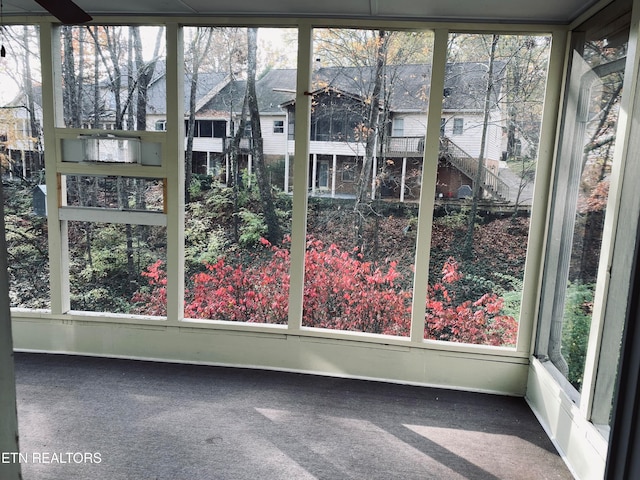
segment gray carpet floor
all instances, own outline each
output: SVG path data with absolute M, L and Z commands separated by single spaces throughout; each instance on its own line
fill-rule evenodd
M 375 382 L 266 371 L 54 355 L 17 353 L 15 357 L 22 469 L 25 480 L 141 480 L 376 479 L 494 479 L 517 480 L 568 479 L 573 478 L 523 399 Z

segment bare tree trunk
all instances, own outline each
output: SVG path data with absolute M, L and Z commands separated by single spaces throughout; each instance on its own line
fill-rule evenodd
M 74 60 L 72 30 L 70 26 L 62 26 L 64 60 L 63 58 L 63 72 L 65 88 L 63 91 L 63 107 L 65 123 L 68 127 L 80 128 L 80 122 L 77 116 L 77 105 L 78 101 L 77 84 L 77 79 L 75 73 L 75 64 Z
M 114 29 L 117 27 L 103 27 L 105 36 L 107 40 L 107 45 L 110 56 L 112 58 L 111 65 L 108 65 L 104 56 L 102 56 L 104 65 L 109 73 L 113 68 L 113 74 L 111 77 L 111 84 L 113 91 L 115 106 L 115 130 L 122 130 L 124 122 L 124 115 L 121 97 L 121 89 L 122 85 L 120 64 L 119 66 L 118 57 L 117 51 L 119 43 L 117 38 L 114 38 L 115 34 Z
M 210 47 L 213 36 L 213 31 L 211 27 L 198 27 L 197 32 L 191 44 L 192 60 L 192 69 L 193 69 L 190 86 L 189 111 L 187 130 L 187 142 L 185 156 L 185 194 L 187 203 L 191 201 L 189 188 L 191 184 L 193 165 L 193 143 L 195 131 L 196 97 L 199 75 L 199 70 L 203 60 Z M 205 30 L 207 35 L 204 47 L 201 46 Z
M 27 104 L 30 132 L 29 134 L 33 141 L 35 148 L 39 154 L 42 150 L 42 145 L 38 122 L 35 112 L 35 107 L 32 76 L 31 72 L 30 57 L 28 49 L 25 49 L 24 62 L 25 71 L 24 82 L 25 93 Z M 28 45 L 29 37 L 29 27 L 25 25 L 23 28 L 23 40 L 25 45 Z M 43 167 L 38 157 L 37 165 L 33 165 L 33 159 L 31 159 L 31 171 L 32 175 L 35 170 L 41 170 Z
M 132 26 L 131 28 L 134 58 L 136 66 L 136 75 L 135 79 L 136 93 L 136 130 L 146 130 L 147 109 L 148 97 L 148 88 L 153 78 L 159 54 L 163 31 L 162 29 L 158 29 L 155 42 L 153 55 L 150 61 L 145 62 L 142 53 L 142 44 L 140 34 L 139 26 Z
M 127 272 L 127 277 L 128 283 L 126 288 L 128 292 L 135 280 L 136 272 L 134 263 L 133 230 L 131 224 L 125 224 L 126 248 Z M 122 177 L 118 177 L 116 182 L 118 199 L 118 204 L 121 209 L 126 209 L 129 207 L 128 202 L 128 180 Z
M 248 48 L 248 66 L 246 98 L 251 126 L 252 144 L 252 151 L 256 177 L 264 215 L 267 227 L 267 239 L 273 244 L 279 244 L 282 239 L 282 234 L 271 193 L 271 187 L 267 178 L 264 158 L 263 143 L 261 132 L 259 109 L 255 83 L 256 79 L 257 59 L 257 28 L 249 28 L 247 32 Z
M 487 86 L 485 94 L 484 107 L 484 115 L 482 129 L 480 151 L 478 159 L 478 165 L 473 184 L 471 209 L 469 215 L 469 221 L 466 236 L 463 254 L 468 260 L 473 258 L 474 233 L 479 202 L 482 196 L 483 190 L 482 186 L 485 168 L 485 152 L 487 132 L 491 107 L 491 96 L 494 88 L 493 81 L 493 75 L 495 56 L 499 35 L 493 33 L 490 51 L 490 56 L 489 60 Z
M 382 86 L 386 61 L 387 39 L 387 32 L 381 29 L 378 33 L 378 39 L 376 55 L 376 64 L 374 78 L 374 85 L 370 100 L 368 119 L 365 126 L 366 141 L 365 146 L 365 154 L 363 159 L 363 163 L 357 185 L 356 201 L 354 207 L 355 221 L 356 243 L 362 251 L 364 242 L 364 227 L 362 205 L 370 203 L 369 190 L 372 181 L 373 169 L 373 161 L 378 135 L 380 120 L 380 111 Z
M 85 43 L 86 45 L 85 36 L 86 30 L 81 27 L 78 31 L 78 56 L 80 60 L 78 67 L 78 74 L 76 78 L 77 86 L 76 84 L 77 92 L 77 101 L 75 105 L 76 112 L 75 114 L 81 127 L 84 119 L 83 110 L 83 97 L 84 71 L 85 62 L 83 60 L 85 57 Z
M 96 35 L 93 35 L 94 41 L 94 63 L 93 82 L 94 86 L 93 88 L 94 92 L 93 99 L 94 105 L 93 120 L 94 128 L 99 128 L 100 122 L 100 93 L 99 84 L 100 80 L 99 61 L 99 46 L 96 41 L 97 37 Z M 88 27 L 90 32 L 95 29 L 97 33 L 97 27 Z
M 126 115 L 126 130 L 132 130 L 135 128 L 136 112 L 133 106 L 133 99 L 137 90 L 137 79 L 139 75 L 139 70 L 140 66 L 136 64 L 135 59 L 133 33 L 133 27 L 128 30 L 129 35 L 126 44 L 127 49 L 126 54 L 127 67 L 126 70 L 128 73 L 126 82 L 127 96 L 127 103 L 128 107 L 123 111 L 123 115 Z
M 231 143 L 228 147 L 228 151 L 230 159 L 230 165 L 231 173 L 230 178 L 232 191 L 233 205 L 233 223 L 234 241 L 237 243 L 239 239 L 239 191 L 240 185 L 239 166 L 240 144 L 246 123 L 245 119 L 247 110 L 247 96 L 245 95 L 242 109 L 239 124 L 235 126 Z
M 382 86 L 385 63 L 386 51 L 386 33 L 383 29 L 378 32 L 379 40 L 376 55 L 376 65 L 374 77 L 374 84 L 370 102 L 370 109 L 366 126 L 366 133 L 365 154 L 357 188 L 358 187 L 356 208 L 359 204 L 367 202 L 368 195 L 372 177 L 373 164 L 376 142 L 380 120 L 380 110 Z

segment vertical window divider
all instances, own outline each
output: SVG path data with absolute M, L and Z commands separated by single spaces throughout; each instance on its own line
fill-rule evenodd
M 554 211 L 558 208 L 559 197 L 552 195 L 561 176 L 559 170 L 558 163 L 563 144 L 563 133 L 564 125 L 570 122 L 564 113 L 567 109 L 567 105 L 573 101 L 568 93 L 569 86 L 568 81 L 571 68 L 571 53 L 576 40 L 575 32 L 568 31 L 566 39 L 565 57 L 563 61 L 563 71 L 561 93 L 558 108 L 558 121 L 556 131 L 556 139 L 554 145 L 553 160 L 549 174 L 549 190 L 544 245 L 540 267 L 542 271 L 546 270 L 557 261 L 559 245 L 550 245 L 549 236 L 554 235 L 556 230 L 561 229 L 562 219 L 559 215 L 554 215 Z M 537 320 L 535 340 L 535 354 L 542 361 L 547 361 L 549 357 L 550 334 L 552 318 L 552 302 L 545 301 L 546 296 L 553 296 L 556 289 L 555 278 L 545 274 L 543 278 L 541 275 L 538 295 Z M 537 181 L 536 188 L 543 182 Z M 539 171 L 535 174 L 540 175 Z
M 448 29 L 434 29 L 434 50 L 432 63 L 427 122 L 423 163 L 416 244 L 415 267 L 411 319 L 411 341 L 415 343 L 423 343 L 424 339 L 426 302 L 429 272 L 430 245 L 432 231 L 433 213 L 437 176 L 437 172 L 440 143 L 440 120 L 443 102 L 443 97 L 447 56 Z
M 185 191 L 184 142 L 184 99 L 183 88 L 184 78 L 183 31 L 182 27 L 176 23 L 166 23 L 167 55 L 166 61 L 167 91 L 167 98 L 166 153 L 165 159 L 167 172 L 166 191 L 167 237 L 167 322 L 176 324 L 184 319 L 184 245 Z
M 561 102 L 566 64 L 565 59 L 567 54 L 568 34 L 563 28 L 551 32 L 552 39 L 544 101 L 533 198 L 535 199 L 531 214 L 523 288 L 516 351 L 521 352 L 533 352 L 535 339 L 536 320 L 538 316 L 539 300 L 542 286 L 541 281 L 542 260 L 546 242 L 547 213 L 549 208 L 549 198 L 554 168 L 554 159 L 561 107 Z
M 306 242 L 306 230 L 307 192 L 309 168 L 309 149 L 311 106 L 311 97 L 308 93 L 311 87 L 312 30 L 310 22 L 300 22 L 298 32 L 298 46 L 296 96 L 294 169 L 290 264 L 290 275 L 288 319 L 288 330 L 293 332 L 300 331 L 302 324 Z
M 60 55 L 60 30 L 49 22 L 43 22 L 39 24 L 40 34 L 43 122 L 45 161 L 45 183 L 55 195 L 48 195 L 47 199 L 48 221 L 48 233 L 50 280 L 50 301 L 52 314 L 62 314 L 70 311 L 69 266 L 69 255 L 67 222 L 59 219 L 59 203 L 58 175 L 57 168 L 59 149 L 57 144 L 56 127 L 62 124 L 62 97 L 61 86 L 56 79 L 62 78 L 62 71 Z

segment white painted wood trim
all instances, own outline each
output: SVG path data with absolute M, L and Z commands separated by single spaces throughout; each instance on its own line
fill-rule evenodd
M 160 212 L 127 211 L 104 208 L 88 207 L 74 207 L 64 206 L 59 208 L 59 216 L 60 220 L 90 222 L 124 224 L 158 226 L 167 226 L 167 216 Z
M 298 31 L 298 46 L 295 127 L 295 135 L 293 197 L 292 222 L 290 260 L 291 258 L 289 296 L 288 325 L 289 331 L 294 332 L 300 330 L 302 324 L 304 284 L 304 272 L 306 245 L 306 215 L 308 199 L 307 193 L 309 172 L 309 148 L 311 105 L 311 96 L 307 94 L 311 88 L 312 31 L 311 24 L 306 22 L 301 22 Z
M 414 262 L 415 268 L 413 287 L 413 292 L 411 326 L 411 341 L 421 344 L 424 340 L 426 300 L 428 286 L 429 266 L 434 203 L 437 178 L 437 170 L 440 141 L 440 120 L 443 101 L 443 95 L 445 79 L 445 68 L 447 59 L 448 29 L 440 28 L 434 31 L 434 40 L 428 116 L 424 151 L 416 243 L 416 250 Z
M 177 325 L 184 317 L 184 249 L 185 193 L 184 151 L 183 147 L 184 135 L 184 110 L 183 91 L 184 76 L 182 72 L 184 61 L 183 28 L 176 23 L 167 23 L 166 27 L 167 49 L 167 123 L 165 157 L 163 162 L 167 169 L 166 191 L 167 219 L 167 292 L 167 318 L 169 323 Z

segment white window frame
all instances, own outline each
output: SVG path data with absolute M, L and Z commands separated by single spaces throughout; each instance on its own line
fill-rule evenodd
M 453 120 L 452 134 L 455 135 L 462 135 L 464 131 L 464 118 L 460 117 L 455 117 Z
M 392 126 L 392 137 L 403 137 L 404 135 L 404 118 L 400 117 L 398 117 L 393 119 Z

